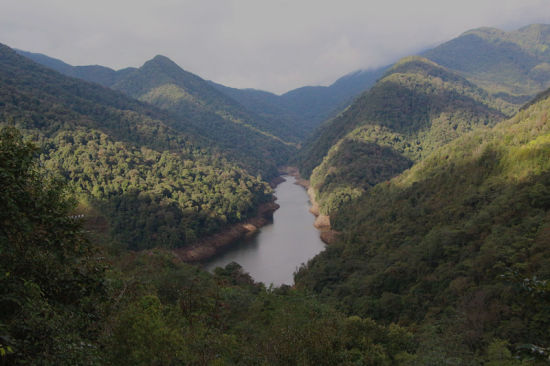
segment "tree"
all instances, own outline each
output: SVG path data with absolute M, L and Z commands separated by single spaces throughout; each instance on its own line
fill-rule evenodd
M 2 189 L 0 203 L 0 309 L 0 348 L 6 352 L 2 357 L 15 364 L 30 364 L 55 365 L 91 363 L 97 359 L 92 340 L 91 324 L 96 317 L 96 306 L 91 299 L 99 300 L 102 289 L 102 267 L 98 262 L 94 251 L 84 236 L 79 218 L 71 215 L 75 203 L 67 194 L 65 185 L 59 179 L 49 176 L 37 166 L 36 159 L 37 148 L 31 143 L 25 142 L 16 128 L 7 127 L 0 130 L 0 185 Z

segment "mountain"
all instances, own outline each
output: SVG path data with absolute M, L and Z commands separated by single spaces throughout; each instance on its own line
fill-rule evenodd
M 241 167 L 240 155 L 216 146 L 215 142 L 197 133 L 191 123 L 105 87 L 65 76 L 35 63 L 17 54 L 7 46 L 0 45 L 0 123 L 19 128 L 26 137 L 38 142 L 42 148 L 40 155 L 41 165 L 69 180 L 80 201 L 80 210 L 88 219 L 88 223 L 110 240 L 129 248 L 138 249 L 154 247 L 179 247 L 192 244 L 205 235 L 218 232 L 229 224 L 238 222 L 255 214 L 258 205 L 270 200 L 270 190 L 266 183 L 253 176 Z
M 57 71 L 65 75 L 85 80 L 91 82 L 97 83 L 106 87 L 110 87 L 136 69 L 131 67 L 122 69 L 117 71 L 100 65 L 74 66 L 68 64 L 60 60 L 38 53 L 34 53 L 21 50 L 14 50 L 19 54 L 28 58 L 42 65 Z
M 166 57 L 158 56 L 144 64 L 141 69 L 129 68 L 116 71 L 102 66 L 72 66 L 60 60 L 41 54 L 18 50 L 16 51 L 22 55 L 66 75 L 97 83 L 123 92 L 135 98 L 157 103 L 160 107 L 181 113 L 189 113 L 193 103 L 195 111 L 199 108 L 207 108 L 219 117 L 210 115 L 205 119 L 218 119 L 222 117 L 237 123 L 243 123 L 250 128 L 275 136 L 292 143 L 301 143 L 318 125 L 344 108 L 359 94 L 373 85 L 388 67 L 369 70 L 360 70 L 341 77 L 330 86 L 309 86 L 292 90 L 280 96 L 272 93 L 260 90 L 231 88 L 211 81 L 206 82 L 220 93 L 216 93 L 199 77 L 182 69 Z M 192 95 L 195 99 L 183 98 L 186 94 Z M 145 87 L 138 86 L 141 81 Z
M 182 69 L 169 59 L 163 56 L 157 56 L 132 73 L 111 87 L 132 97 L 156 106 L 188 121 L 203 135 L 208 137 L 226 149 L 231 149 L 240 151 L 250 159 L 255 159 L 255 170 L 263 171 L 266 178 L 271 178 L 277 175 L 276 167 L 285 162 L 290 152 L 294 150 L 292 143 L 286 142 L 284 138 L 294 139 L 291 128 L 278 125 L 273 125 L 250 113 L 236 102 L 218 91 L 201 78 Z
M 435 150 L 430 155 L 396 178 L 378 185 L 356 200 L 344 205 L 331 224 L 342 233 L 339 241 L 331 245 L 296 275 L 297 286 L 316 293 L 349 314 L 371 317 L 376 320 L 414 326 L 420 341 L 419 349 L 438 350 L 438 359 L 454 360 L 454 364 L 475 364 L 468 362 L 494 338 L 511 345 L 550 344 L 547 293 L 541 280 L 549 278 L 550 237 L 550 106 L 549 92 L 512 118 L 491 128 L 474 130 Z M 426 359 L 418 364 L 430 364 Z M 534 292 L 538 285 L 542 292 Z
M 550 25 L 544 24 L 533 24 L 511 32 L 506 32 L 493 28 L 482 28 L 471 30 L 452 40 L 425 52 L 423 56 L 441 65 L 457 71 L 470 80 L 495 95 L 516 104 L 524 103 L 540 91 L 550 87 Z
M 358 95 L 372 86 L 383 74 L 387 67 L 370 70 L 362 70 L 351 73 L 339 79 L 328 87 L 320 86 L 308 86 L 292 90 L 279 96 L 268 92 L 252 89 L 242 89 L 230 88 L 216 83 L 212 83 L 216 88 L 237 101 L 245 107 L 273 123 L 293 123 L 295 132 L 301 141 L 310 135 L 322 122 L 331 117 L 344 108 Z
M 147 62 L 140 69 L 130 68 L 116 71 L 100 66 L 72 66 L 44 55 L 18 51 L 21 54 L 62 73 L 100 84 L 156 106 L 171 113 L 175 120 L 180 119 L 181 123 L 172 124 L 172 128 L 206 137 L 229 154 L 236 157 L 237 161 L 253 174 L 260 174 L 268 180 L 278 175 L 277 167 L 285 162 L 294 148 L 292 144 L 271 133 L 272 130 L 282 131 L 283 135 L 291 140 L 296 139 L 290 126 L 284 127 L 265 121 L 260 117 L 250 113 L 233 100 L 211 87 L 208 83 L 199 77 L 182 69 L 169 59 L 163 56 L 158 56 Z
M 426 59 L 418 57 L 408 57 L 396 63 L 378 83 L 355 100 L 353 104 L 338 116 L 323 125 L 301 151 L 298 157 L 301 174 L 309 175 L 323 214 L 334 213 L 343 203 L 358 197 L 369 187 L 395 176 L 430 154 L 435 149 L 479 126 L 491 126 L 505 117 L 502 111 L 507 105 L 490 97 L 487 93 L 459 75 Z

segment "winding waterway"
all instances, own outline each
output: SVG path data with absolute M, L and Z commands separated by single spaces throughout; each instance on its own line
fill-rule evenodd
M 204 265 L 207 270 L 212 271 L 217 267 L 223 267 L 231 262 L 237 262 L 242 266 L 244 271 L 249 273 L 254 280 L 277 286 L 284 284 L 293 285 L 293 272 L 302 264 L 306 262 L 324 249 L 324 243 L 320 240 L 319 232 L 313 225 L 315 218 L 309 211 L 310 203 L 305 189 L 295 183 L 295 178 L 291 176 L 284 176 L 286 181 L 278 185 L 275 189 L 275 195 L 280 208 L 274 212 L 273 222 L 261 228 L 258 234 L 236 244 L 226 251 L 213 258 Z

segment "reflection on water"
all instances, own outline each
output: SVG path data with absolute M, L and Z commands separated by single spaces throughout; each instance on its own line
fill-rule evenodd
M 210 271 L 219 266 L 223 267 L 233 261 L 238 263 L 257 281 L 278 286 L 282 284 L 293 284 L 293 274 L 296 269 L 324 249 L 324 244 L 320 239 L 318 230 L 313 226 L 315 217 L 308 211 L 310 205 L 308 197 L 304 188 L 295 184 L 295 177 L 285 176 L 286 181 L 277 186 L 275 193 L 280 208 L 274 212 L 273 223 L 262 227 L 259 233 L 238 243 L 205 264 L 205 268 Z

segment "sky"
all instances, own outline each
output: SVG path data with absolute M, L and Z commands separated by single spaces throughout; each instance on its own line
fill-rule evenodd
M 401 57 L 417 53 L 453 38 L 470 29 L 485 26 L 513 30 L 532 23 L 550 23 L 550 0 L 250 0 L 14 0 L 0 0 L 0 42 L 12 47 L 58 58 L 72 65 L 98 64 L 118 69 L 130 66 L 137 67 L 158 54 L 166 55 L 183 68 L 200 76 L 232 87 L 260 89 L 280 93 L 306 85 L 327 85 L 349 72 L 392 64 Z

